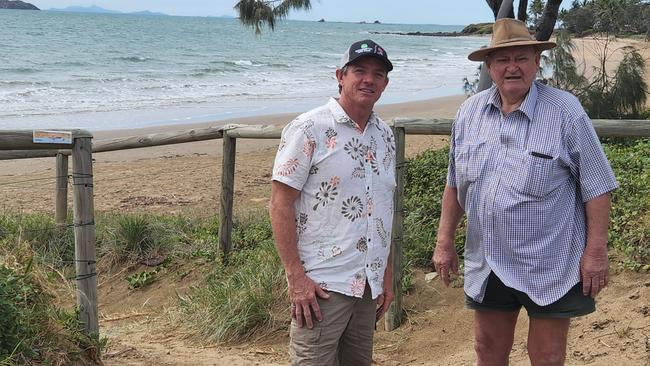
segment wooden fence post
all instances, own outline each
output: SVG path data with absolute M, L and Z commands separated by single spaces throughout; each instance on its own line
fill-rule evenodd
M 72 150 L 73 164 L 73 192 L 76 278 L 77 286 L 77 305 L 79 309 L 80 320 L 83 324 L 85 332 L 90 336 L 99 338 L 99 331 L 97 294 L 97 282 L 95 248 L 95 236 L 92 157 L 92 145 L 90 136 L 89 137 L 75 138 Z
M 404 188 L 405 150 L 405 129 L 402 127 L 393 127 L 396 144 L 396 187 L 394 199 L 394 212 L 392 232 L 392 247 L 393 289 L 395 297 L 391 305 L 386 314 L 385 321 L 385 330 L 391 331 L 399 327 L 403 322 L 402 289 L 401 285 L 402 275 L 403 240 Z
M 227 130 L 223 130 L 222 178 L 221 183 L 220 210 L 220 227 L 219 231 L 220 245 L 225 262 L 227 260 L 229 253 L 232 248 L 232 244 L 231 235 L 233 223 L 233 208 L 234 186 L 235 163 L 236 149 L 236 139 L 228 135 Z
M 68 201 L 68 170 L 69 160 L 67 155 L 60 152 L 56 156 L 56 184 L 55 207 L 55 221 L 58 227 L 63 227 L 67 224 Z

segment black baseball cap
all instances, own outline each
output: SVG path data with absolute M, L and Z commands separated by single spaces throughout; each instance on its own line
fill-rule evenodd
M 380 59 L 386 66 L 388 71 L 392 71 L 393 66 L 388 57 L 386 52 L 383 47 L 371 40 L 368 39 L 359 41 L 353 43 L 343 55 L 341 62 L 340 68 L 343 68 L 353 62 L 357 59 L 368 56 Z

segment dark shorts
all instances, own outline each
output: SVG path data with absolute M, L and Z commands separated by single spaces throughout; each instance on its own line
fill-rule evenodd
M 492 271 L 489 276 L 484 298 L 482 303 L 477 302 L 465 294 L 466 299 L 465 304 L 467 308 L 475 310 L 489 310 L 509 312 L 518 311 L 522 306 L 527 310 L 529 317 L 564 318 L 570 318 L 585 315 L 595 311 L 595 302 L 593 298 L 582 294 L 582 283 L 580 282 L 573 287 L 562 297 L 555 302 L 545 306 L 540 306 L 534 303 L 525 293 L 506 286 Z

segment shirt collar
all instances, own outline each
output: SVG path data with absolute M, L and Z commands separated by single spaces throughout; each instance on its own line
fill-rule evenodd
M 537 82 L 533 82 L 525 98 L 517 109 L 524 113 L 528 117 L 529 121 L 533 120 L 537 99 L 538 93 Z M 502 105 L 500 96 L 496 87 L 497 86 L 492 86 L 486 105 L 487 106 L 493 106 L 500 110 Z
M 335 119 L 337 123 L 345 124 L 346 123 L 355 128 L 357 128 L 357 124 L 350 118 L 344 110 L 339 103 L 337 98 L 332 97 L 328 102 L 328 106 Z M 378 123 L 377 117 L 374 111 L 372 111 L 367 122 L 368 125 L 373 124 L 377 125 Z

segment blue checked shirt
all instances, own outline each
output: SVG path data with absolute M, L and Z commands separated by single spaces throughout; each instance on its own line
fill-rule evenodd
M 459 203 L 467 215 L 467 233 L 465 251 L 465 293 L 478 302 L 482 302 L 489 274 L 492 270 L 507 286 L 526 293 L 537 305 L 545 306 L 558 300 L 580 281 L 579 263 L 586 243 L 585 202 L 617 188 L 616 180 L 590 121 L 577 99 L 569 93 L 535 82 L 519 108 L 505 116 L 500 112 L 501 101 L 498 91 L 493 87 L 470 98 L 461 106 L 453 126 L 447 184 L 457 189 Z

